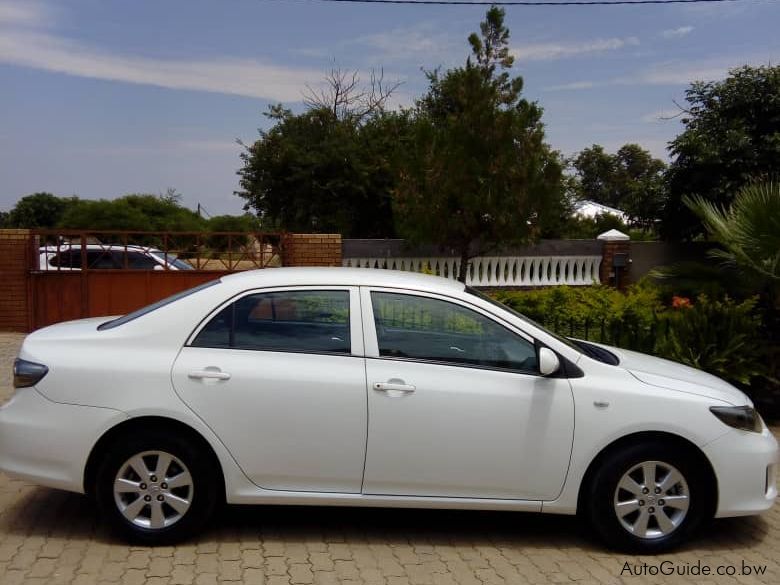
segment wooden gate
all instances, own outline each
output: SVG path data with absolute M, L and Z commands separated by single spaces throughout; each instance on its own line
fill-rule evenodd
M 41 230 L 33 233 L 30 238 L 31 267 L 29 277 L 30 321 L 32 330 L 58 322 L 81 318 L 124 314 L 176 293 L 236 271 L 273 267 L 281 265 L 280 234 L 224 232 L 86 232 Z

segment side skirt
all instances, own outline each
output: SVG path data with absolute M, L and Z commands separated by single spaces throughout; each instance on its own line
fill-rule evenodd
M 441 509 L 504 510 L 510 511 L 542 512 L 542 501 L 492 499 L 402 496 L 331 493 L 275 491 L 259 489 L 255 491 L 243 490 L 237 493 L 229 494 L 227 500 L 229 504 L 292 505 L 406 508 Z

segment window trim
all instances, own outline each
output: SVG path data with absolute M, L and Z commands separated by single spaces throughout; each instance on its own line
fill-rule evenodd
M 385 356 L 380 355 L 371 296 L 372 292 L 399 294 L 414 297 L 420 297 L 447 302 L 478 313 L 495 324 L 520 337 L 533 346 L 537 354 L 537 363 L 540 342 L 527 333 L 500 320 L 486 310 L 455 297 L 424 291 L 385 287 L 360 286 L 360 290 L 363 315 L 365 342 L 366 349 L 365 354 L 366 359 L 376 359 L 420 363 L 462 368 L 486 370 L 538 377 L 543 377 L 540 372 L 474 364 L 470 364 L 420 358 Z
M 221 351 L 264 352 L 306 354 L 340 357 L 364 357 L 364 338 L 361 318 L 355 318 L 361 315 L 361 305 L 358 287 L 345 285 L 308 285 L 304 286 L 284 286 L 268 287 L 244 290 L 233 295 L 220 303 L 199 321 L 184 343 L 184 347 L 201 350 Z M 191 345 L 200 332 L 215 316 L 229 305 L 247 296 L 258 294 L 280 292 L 305 292 L 307 291 L 319 291 L 323 292 L 344 291 L 348 292 L 349 304 L 348 327 L 350 335 L 350 353 L 341 353 L 303 350 L 265 349 L 202 347 Z

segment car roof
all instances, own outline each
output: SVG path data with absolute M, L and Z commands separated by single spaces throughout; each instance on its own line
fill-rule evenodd
M 327 267 L 287 267 L 283 268 L 269 268 L 239 272 L 222 277 L 223 282 L 239 286 L 315 286 L 319 285 L 342 286 L 368 286 L 411 289 L 424 291 L 445 293 L 462 292 L 465 288 L 464 284 L 455 280 L 431 275 L 386 269 Z
M 141 246 L 130 244 L 126 245 L 120 244 L 88 244 L 85 246 L 87 250 L 103 250 L 107 251 L 120 250 L 151 252 L 159 252 L 158 248 Z M 41 251 L 50 252 L 63 251 L 71 249 L 80 249 L 82 244 L 63 243 L 58 246 L 51 244 L 40 248 Z

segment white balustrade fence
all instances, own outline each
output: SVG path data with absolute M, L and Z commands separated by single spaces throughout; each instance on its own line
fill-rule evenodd
M 470 260 L 466 281 L 466 285 L 489 287 L 526 287 L 560 285 L 590 285 L 599 283 L 599 269 L 602 258 L 598 255 L 591 256 L 539 256 L 517 257 L 492 256 L 476 257 Z M 346 267 L 353 267 L 398 270 L 416 272 L 427 272 L 447 278 L 456 279 L 459 271 L 460 259 L 453 257 L 392 257 L 374 258 L 343 258 L 342 265 Z

